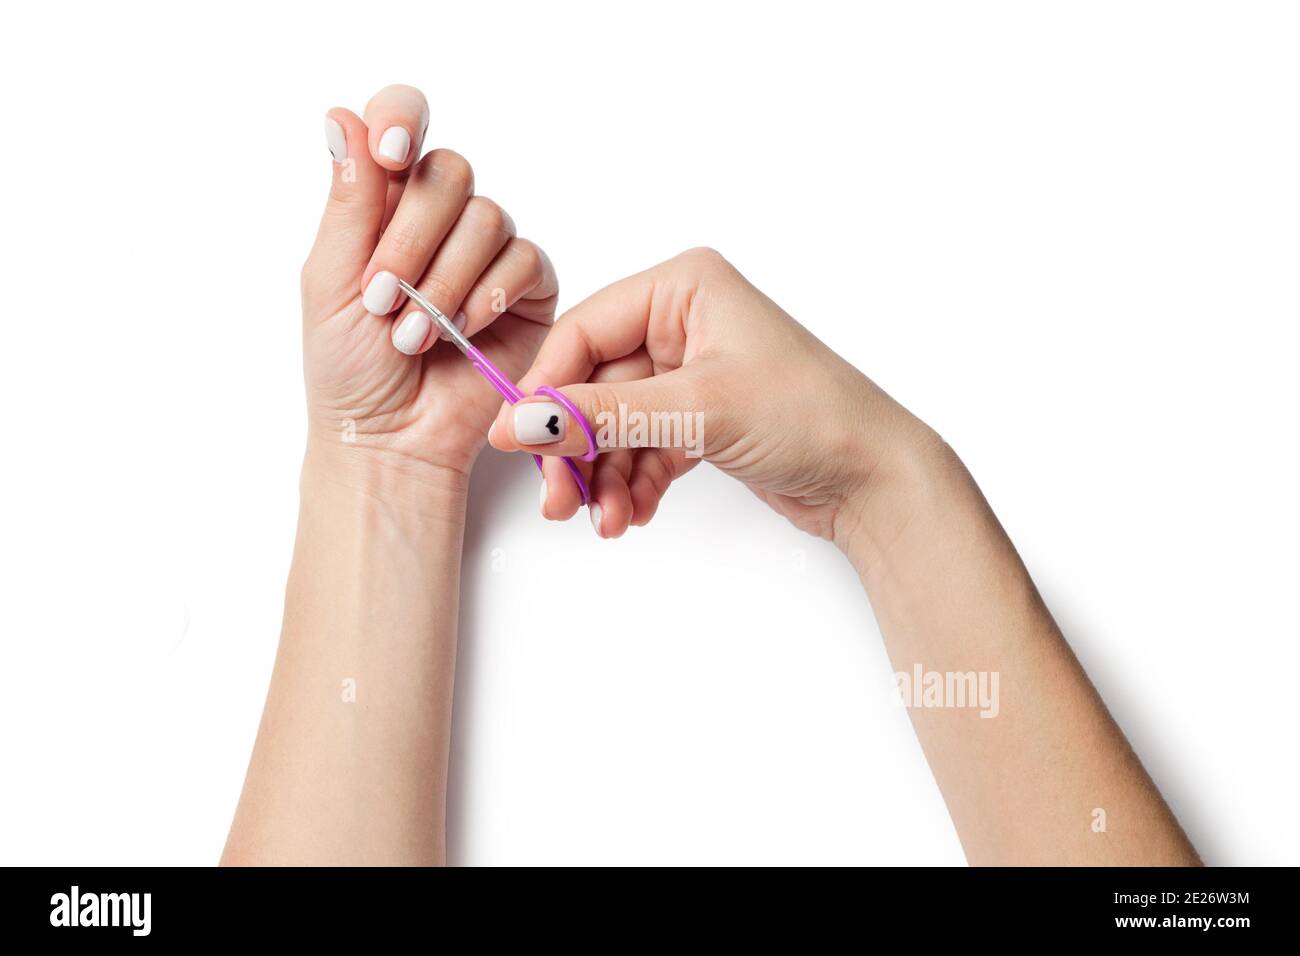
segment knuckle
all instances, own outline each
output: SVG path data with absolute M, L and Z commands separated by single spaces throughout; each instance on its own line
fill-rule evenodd
M 487 236 L 496 237 L 509 234 L 512 230 L 510 219 L 502 207 L 494 201 L 485 197 L 475 196 L 470 198 L 466 206 L 465 215 L 476 230 Z
M 590 383 L 588 395 L 583 411 L 588 417 L 588 421 L 595 425 L 599 416 L 603 413 L 612 414 L 618 409 L 618 399 L 613 389 L 607 385 L 596 383 Z
M 473 191 L 474 177 L 472 167 L 464 157 L 452 150 L 440 148 L 429 153 L 423 162 L 428 164 L 428 173 L 437 180 L 446 183 L 451 191 L 468 197 Z
M 537 244 L 527 239 L 517 239 L 511 246 L 511 253 L 520 267 L 533 279 L 540 279 L 543 273 L 545 260 L 544 254 Z
M 441 310 L 447 312 L 452 308 L 458 300 L 458 291 L 455 285 L 448 277 L 434 270 L 429 271 L 419 285 L 420 292 Z
M 401 261 L 422 258 L 428 244 L 422 222 L 405 220 L 400 222 L 394 221 L 383 234 L 383 245 L 388 256 Z
M 730 265 L 722 254 L 712 247 L 698 246 L 687 250 L 676 257 L 681 261 L 705 270 L 711 270 Z

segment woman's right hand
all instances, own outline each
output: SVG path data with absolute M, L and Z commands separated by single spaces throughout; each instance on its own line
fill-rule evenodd
M 557 387 L 597 426 L 606 411 L 703 413 L 703 457 L 742 481 L 802 529 L 831 538 L 854 564 L 868 592 L 895 674 L 940 674 L 980 680 L 980 710 L 956 700 L 933 707 L 927 677 L 924 704 L 908 710 L 972 865 L 1197 865 L 1200 860 L 1057 628 L 1011 542 L 961 462 L 942 440 L 753 287 L 716 253 L 695 250 L 601 291 L 569 312 L 552 328 L 522 386 L 529 394 L 542 384 Z M 600 454 L 595 467 L 593 518 L 602 537 L 618 536 L 629 523 L 648 521 L 670 481 L 694 463 L 679 450 L 642 447 Z M 501 449 L 573 454 L 584 452 L 587 439 L 572 420 L 551 444 L 521 444 L 520 438 L 544 438 L 564 415 L 558 404 L 539 415 L 527 405 L 500 410 L 489 442 Z M 568 517 L 577 509 L 577 494 L 553 456 L 546 461 L 549 493 L 544 510 L 552 518 Z M 1102 837 L 1091 824 L 1100 805 L 1115 823 Z M 1008 789 L 1007 780 L 1032 783 Z
M 519 383 L 526 395 L 546 384 L 561 390 L 596 428 L 602 451 L 591 471 L 593 525 L 602 537 L 618 537 L 631 525 L 649 522 L 669 484 L 703 458 L 739 480 L 801 529 L 832 540 L 846 551 L 862 520 L 864 505 L 883 476 L 903 471 L 913 450 L 942 446 L 938 437 L 753 286 L 717 252 L 699 248 L 603 289 L 569 311 L 551 330 L 530 370 Z M 550 519 L 568 519 L 582 503 L 555 456 L 585 453 L 588 439 L 558 403 L 535 397 L 501 409 L 488 438 L 494 448 L 547 455 L 543 512 Z M 658 413 L 661 425 L 682 421 L 687 427 L 636 428 Z M 670 445 L 702 436 L 690 449 Z M 703 427 L 699 436 L 688 426 L 696 421 Z

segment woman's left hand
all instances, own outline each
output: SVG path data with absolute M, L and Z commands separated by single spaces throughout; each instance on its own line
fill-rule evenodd
M 333 160 L 333 183 L 316 241 L 302 271 L 305 367 L 311 436 L 308 449 L 346 447 L 352 455 L 375 455 L 379 460 L 430 466 L 463 478 L 471 469 L 501 398 L 449 342 L 440 343 L 436 327 L 396 288 L 398 276 L 416 287 L 466 333 L 506 374 L 516 378 L 530 362 L 554 317 L 558 288 L 554 267 L 536 244 L 516 236 L 514 223 L 498 204 L 475 194 L 470 163 L 452 150 L 435 149 L 419 158 L 429 114 L 425 97 L 412 87 L 390 86 L 370 100 L 363 119 L 342 108 L 330 109 L 325 120 L 326 138 Z

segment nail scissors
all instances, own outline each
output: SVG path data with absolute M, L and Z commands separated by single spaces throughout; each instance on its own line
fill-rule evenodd
M 524 398 L 524 393 L 481 352 L 469 340 L 446 315 L 410 284 L 399 278 L 398 286 L 421 310 L 428 314 L 437 327 L 512 406 Z M 537 388 L 536 394 L 552 398 L 565 408 L 580 425 L 588 441 L 588 451 L 580 459 L 587 462 L 595 460 L 597 449 L 595 434 L 585 417 L 567 397 L 549 386 Z M 567 456 L 562 459 L 581 493 L 583 505 L 590 505 L 590 492 L 586 481 L 573 459 Z M 542 456 L 532 455 L 537 467 L 542 471 Z

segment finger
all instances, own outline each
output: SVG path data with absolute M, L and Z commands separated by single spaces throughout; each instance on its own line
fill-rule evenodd
M 381 228 L 381 233 L 388 225 L 399 204 L 405 189 L 406 178 L 397 179 L 390 177 L 389 180 L 385 204 L 385 210 Z
M 515 227 L 509 216 L 493 200 L 476 196 L 470 198 L 457 221 L 441 244 L 417 286 L 420 292 L 464 332 L 467 318 L 461 312 L 461 305 L 477 281 L 514 235 Z M 418 354 L 431 347 L 439 336 L 428 313 L 409 303 L 404 315 L 392 325 L 392 342 L 397 349 L 408 355 Z
M 473 174 L 468 162 L 454 151 L 438 149 L 431 152 L 418 162 L 412 170 L 395 211 L 376 248 L 363 277 L 363 303 L 370 314 L 381 316 L 391 313 L 399 301 L 398 276 L 413 284 L 424 274 L 437 249 L 461 214 L 473 189 Z
M 429 120 L 428 103 L 423 93 L 414 87 L 399 84 L 386 87 L 369 100 L 364 112 L 364 119 L 369 131 L 368 148 L 376 164 L 391 172 L 400 172 L 408 169 L 420 155 Z
M 558 293 L 558 283 L 554 267 L 542 249 L 527 239 L 511 238 L 480 278 L 460 307 L 466 321 L 465 333 L 471 336 L 486 327 L 505 311 L 548 326 L 553 320 Z
M 574 478 L 561 458 L 544 458 L 542 474 L 543 483 L 540 501 L 542 515 L 550 520 L 564 521 L 570 519 L 583 504 L 581 492 Z M 590 491 L 592 478 L 592 464 L 574 461 Z
M 633 451 L 621 450 L 607 455 L 603 455 L 595 462 L 590 486 L 592 499 L 590 518 L 596 534 L 603 538 L 618 538 L 625 533 L 633 516 L 633 506 L 628 483 L 629 476 L 633 466 Z
M 547 330 L 535 323 L 509 313 L 500 317 L 474 341 L 475 347 L 496 366 L 505 376 L 513 381 L 518 378 L 534 356 Z
M 706 402 L 701 381 L 709 373 L 696 365 L 641 380 L 615 383 L 597 382 L 567 386 L 558 390 L 577 408 L 594 432 L 599 449 L 654 447 L 683 447 L 703 454 L 703 408 Z M 542 455 L 583 455 L 589 448 L 586 433 L 561 404 L 549 398 L 535 396 L 502 408 L 489 435 L 492 446 L 502 451 L 525 451 Z
M 600 456 L 594 464 L 592 475 L 590 518 L 597 535 L 603 538 L 618 538 L 625 532 L 633 516 L 633 507 L 628 485 L 628 480 L 633 467 L 635 451 L 617 450 Z M 629 355 L 600 365 L 592 372 L 592 382 L 611 383 L 635 381 L 654 374 L 654 365 L 645 348 L 639 348 Z
M 633 512 L 631 523 L 638 526 L 645 526 L 654 516 L 665 493 L 672 482 L 695 467 L 701 459 L 687 457 L 682 451 L 656 448 L 647 448 L 636 452 L 628 482 L 628 486 Z
M 377 243 L 383 219 L 388 180 L 386 172 L 374 163 L 366 148 L 367 128 L 356 115 L 346 109 L 336 108 L 328 112 L 324 122 L 327 144 L 333 160 L 333 179 L 314 245 L 304 268 L 304 292 L 314 294 L 335 291 L 349 298 Z
M 694 250 L 604 288 L 568 311 L 559 321 L 543 345 L 533 365 L 518 384 L 528 394 L 542 384 L 561 385 L 588 381 L 594 368 L 645 347 L 654 362 L 656 373 L 678 368 L 684 363 L 686 340 L 685 326 L 694 296 L 706 271 L 715 267 L 716 255 L 703 250 Z
M 521 388 L 532 382 L 527 392 L 540 385 L 586 382 L 599 365 L 629 355 L 644 345 L 651 311 L 654 286 L 651 270 L 619 281 L 599 291 L 570 310 L 556 323 L 529 371 L 520 382 Z
M 684 323 L 704 264 L 688 254 L 604 288 L 565 314 L 546 338 L 531 369 L 518 384 L 527 395 L 542 385 L 563 386 L 562 392 L 581 409 L 600 439 L 601 417 L 615 423 L 619 411 L 630 410 L 646 414 L 694 411 L 695 405 L 690 403 L 698 376 L 681 371 L 685 347 Z M 581 455 L 588 448 L 585 434 L 554 401 L 549 411 L 529 407 L 527 402 L 499 411 L 493 445 L 503 450 L 518 450 L 524 446 L 539 454 Z M 642 348 L 650 355 L 655 371 L 669 369 L 668 373 L 615 387 L 584 383 L 598 366 L 625 357 Z M 636 447 L 660 444 L 658 438 L 618 430 L 615 444 Z M 565 427 L 547 434 L 532 426 L 548 422 L 550 413 L 558 413 Z
M 624 451 L 604 456 L 594 465 L 579 461 L 575 462 L 588 484 L 590 491 L 590 517 L 597 534 L 606 537 L 617 537 L 625 531 L 631 515 L 631 505 L 626 485 L 632 462 L 632 453 Z M 543 492 L 543 515 L 556 520 L 568 520 L 581 504 L 581 496 L 576 484 L 561 460 L 544 458 L 544 474 L 548 477 L 547 490 Z M 591 373 L 594 381 L 613 382 L 634 380 L 651 372 L 654 366 L 643 348 L 627 356 L 600 366 Z

